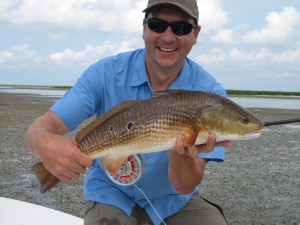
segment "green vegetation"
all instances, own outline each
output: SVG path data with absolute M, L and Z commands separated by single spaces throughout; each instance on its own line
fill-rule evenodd
M 73 87 L 71 86 L 50 86 L 50 88 L 55 89 L 69 89 Z
M 273 95 L 290 96 L 300 96 L 300 92 L 291 92 L 273 91 L 264 91 L 246 90 L 227 90 L 227 94 L 230 95 L 270 95 L 275 96 Z

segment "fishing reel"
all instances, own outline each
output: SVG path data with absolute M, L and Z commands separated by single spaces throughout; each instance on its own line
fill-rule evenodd
M 143 174 L 144 173 L 145 165 L 145 160 L 143 155 L 141 154 L 137 154 L 133 155 L 130 155 L 126 161 L 121 165 L 115 173 L 111 173 L 107 171 L 106 170 L 107 175 L 110 179 L 110 180 L 119 185 L 124 186 L 128 186 L 133 184 L 139 180 Z

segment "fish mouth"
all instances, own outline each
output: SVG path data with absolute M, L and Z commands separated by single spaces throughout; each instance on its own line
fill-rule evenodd
M 217 141 L 224 141 L 228 140 L 232 141 L 237 140 L 248 140 L 252 139 L 257 138 L 260 136 L 260 132 L 258 131 L 249 133 L 241 134 L 233 134 L 221 135 L 217 135 Z
M 260 136 L 260 132 L 259 131 L 255 131 L 257 132 L 248 133 L 240 135 L 238 135 L 238 139 L 236 140 L 248 140 L 252 139 L 257 138 Z

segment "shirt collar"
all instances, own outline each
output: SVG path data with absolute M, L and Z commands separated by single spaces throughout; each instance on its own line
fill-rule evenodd
M 140 53 L 140 54 L 137 59 L 135 67 L 134 74 L 132 77 L 131 86 L 139 86 L 147 82 L 150 86 L 148 76 L 146 68 L 146 50 L 144 47 Z M 183 67 L 179 75 L 176 79 L 170 86 L 169 89 L 186 89 L 188 83 L 189 83 L 190 74 L 190 70 L 187 59 L 185 61 Z
M 179 75 L 178 76 L 172 83 L 169 87 L 169 89 L 186 89 L 188 86 L 189 81 L 191 72 L 190 73 L 190 68 L 189 68 L 187 60 L 185 60 L 184 63 L 183 67 Z
M 145 48 L 141 50 L 137 57 L 137 58 L 134 71 L 131 82 L 131 86 L 139 86 L 145 83 L 149 83 L 149 80 L 146 68 L 146 50 Z

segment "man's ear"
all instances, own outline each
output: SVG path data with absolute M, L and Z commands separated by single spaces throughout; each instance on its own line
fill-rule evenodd
M 197 42 L 198 37 L 201 30 L 201 26 L 199 24 L 198 27 L 197 26 L 194 30 L 194 35 L 195 43 L 194 44 L 198 43 Z
M 144 39 L 145 32 L 146 28 L 147 25 L 145 21 L 143 19 L 143 29 L 142 38 Z

